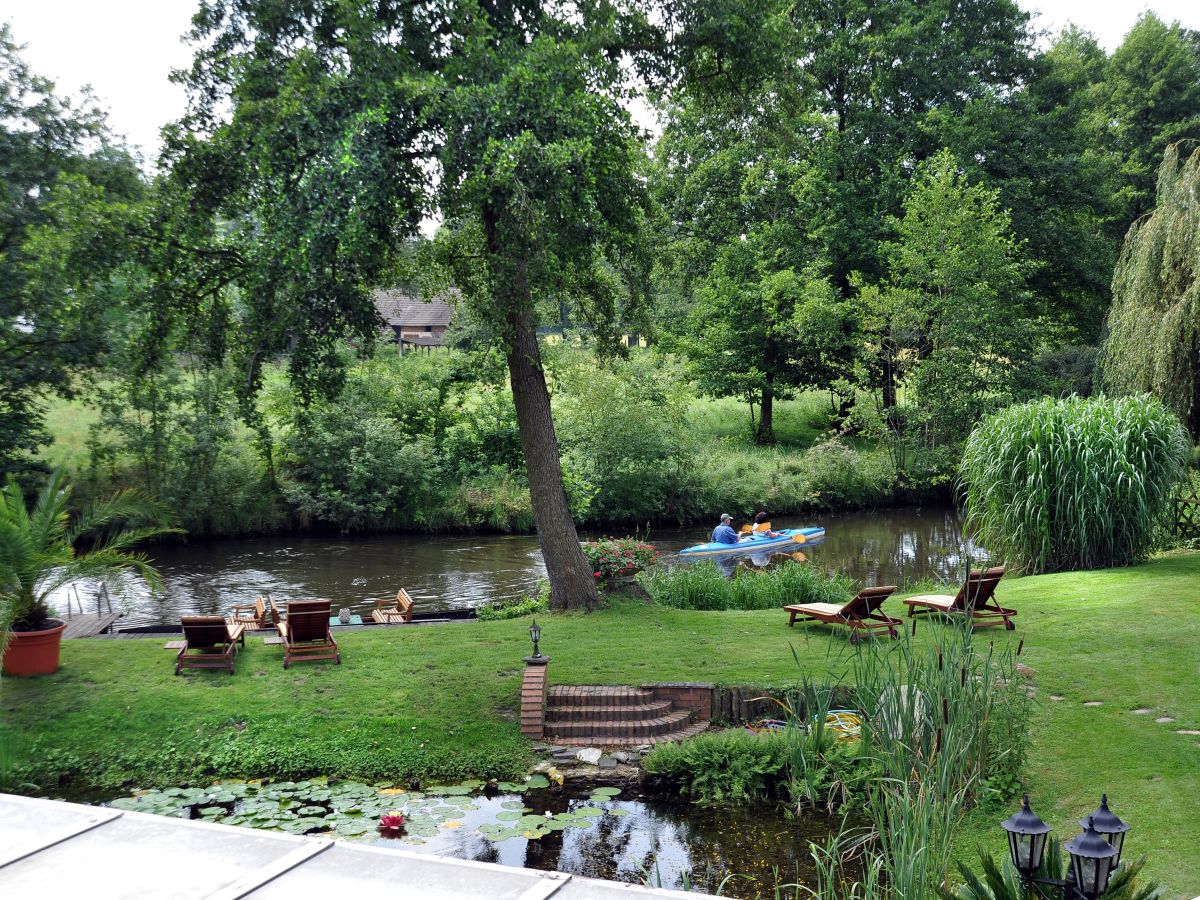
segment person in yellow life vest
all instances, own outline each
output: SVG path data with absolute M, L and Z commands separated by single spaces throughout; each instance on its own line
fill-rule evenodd
M 766 511 L 760 511 L 754 518 L 754 524 L 751 531 L 754 536 L 759 536 L 769 538 L 779 537 L 779 533 L 771 530 L 769 519 Z

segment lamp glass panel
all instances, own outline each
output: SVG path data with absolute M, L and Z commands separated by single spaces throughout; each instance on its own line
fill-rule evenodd
M 1114 859 L 1114 868 L 1119 861 L 1123 847 L 1123 843 L 1126 833 L 1125 831 L 1103 835 L 1117 851 L 1117 855 Z

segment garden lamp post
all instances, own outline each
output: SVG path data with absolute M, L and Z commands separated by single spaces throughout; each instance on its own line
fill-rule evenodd
M 534 618 L 529 630 L 533 645 L 533 651 L 532 658 L 537 659 L 541 659 L 541 654 L 539 648 L 539 642 L 541 634 L 541 628 L 536 622 Z
M 1008 834 L 1011 861 L 1029 892 L 1046 900 L 1096 900 L 1107 891 L 1110 878 L 1118 863 L 1125 834 L 1130 827 L 1108 809 L 1107 796 L 1103 795 L 1100 809 L 1080 822 L 1085 831 L 1062 846 L 1069 856 L 1069 870 L 1067 879 L 1041 878 L 1036 875 L 1042 864 L 1051 828 L 1031 810 L 1028 795 L 1024 795 L 1021 810 L 1001 824 Z
M 1099 808 L 1090 815 L 1079 821 L 1080 827 L 1086 827 L 1090 819 L 1093 828 L 1117 851 L 1112 863 L 1113 870 L 1119 867 L 1125 834 L 1131 827 L 1109 809 L 1106 793 L 1102 797 Z

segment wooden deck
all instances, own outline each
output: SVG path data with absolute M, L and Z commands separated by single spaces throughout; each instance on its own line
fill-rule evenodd
M 99 634 L 112 625 L 123 613 L 106 612 L 93 614 L 77 614 L 67 619 L 67 628 L 63 635 L 63 639 L 85 638 Z

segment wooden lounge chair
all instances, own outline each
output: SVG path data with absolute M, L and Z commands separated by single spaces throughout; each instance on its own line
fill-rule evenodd
M 1017 614 L 1016 610 L 1000 606 L 995 600 L 994 595 L 997 585 L 1005 573 L 1005 567 L 999 566 L 981 570 L 973 570 L 956 595 L 920 595 L 908 598 L 903 601 L 909 608 L 909 617 L 922 613 L 930 613 L 971 615 L 977 627 L 989 627 L 1003 623 L 1008 631 L 1016 628 L 1011 618 Z
M 413 601 L 405 589 L 401 588 L 398 592 L 394 600 L 384 599 L 375 600 L 375 608 L 371 614 L 373 620 L 381 624 L 410 624 L 413 619 Z
M 282 638 L 285 653 L 284 668 L 288 668 L 293 661 L 333 659 L 336 665 L 341 663 L 337 645 L 330 632 L 330 600 L 306 600 L 288 602 L 286 617 L 275 626 Z
M 886 631 L 893 638 L 899 638 L 898 627 L 902 625 L 902 621 L 888 616 L 879 609 L 882 603 L 897 590 L 895 586 L 866 587 L 844 604 L 828 603 L 813 603 L 788 605 L 783 608 L 790 613 L 789 627 L 794 625 L 799 615 L 803 617 L 802 621 L 813 620 L 833 624 L 850 626 L 850 642 L 858 642 L 861 632 Z
M 277 611 L 274 606 L 268 607 L 266 598 L 260 595 L 253 605 L 234 605 L 230 621 L 244 625 L 247 629 L 254 630 L 272 629 L 277 624 L 279 619 Z
M 181 622 L 185 639 L 176 656 L 175 674 L 180 675 L 183 668 L 195 668 L 206 669 L 225 668 L 232 675 L 234 671 L 233 658 L 238 642 L 245 643 L 243 625 L 231 622 L 220 616 L 183 616 Z

